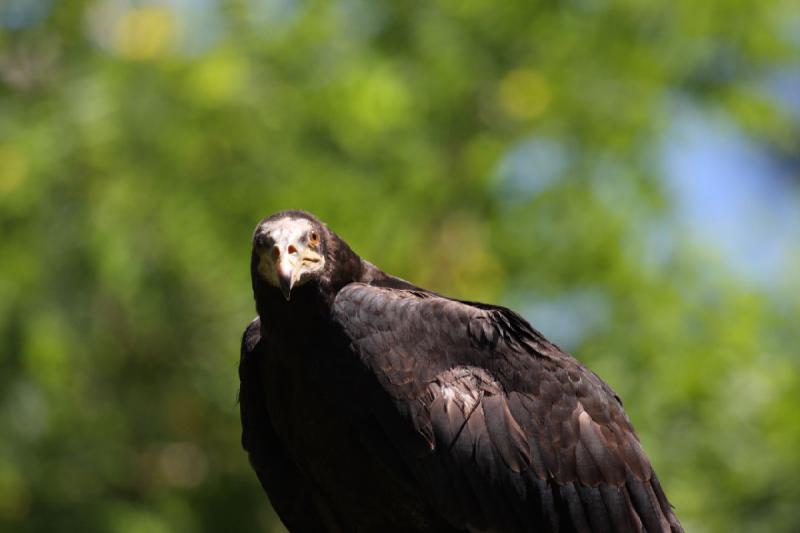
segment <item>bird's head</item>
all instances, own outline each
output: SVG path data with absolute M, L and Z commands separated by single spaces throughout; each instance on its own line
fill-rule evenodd
M 266 283 L 280 290 L 287 301 L 290 300 L 293 288 L 303 285 L 313 280 L 317 280 L 324 275 L 326 264 L 326 253 L 331 232 L 318 220 L 313 215 L 300 211 L 284 211 L 265 218 L 257 225 L 253 237 L 253 277 L 257 276 Z

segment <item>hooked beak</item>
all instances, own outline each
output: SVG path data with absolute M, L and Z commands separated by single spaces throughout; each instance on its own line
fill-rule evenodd
M 321 252 L 319 236 L 307 221 L 280 220 L 272 223 L 263 223 L 256 231 L 253 238 L 253 252 L 257 262 L 255 266 L 260 280 L 279 290 L 287 302 L 290 301 L 292 290 L 320 276 L 326 259 Z
M 310 266 L 319 264 L 322 260 L 322 256 L 308 246 L 300 242 L 279 242 L 273 245 L 270 253 L 274 270 L 274 278 L 286 301 L 290 300 L 292 288 L 303 283 L 303 275 L 313 270 L 309 270 Z
M 279 256 L 276 262 L 276 274 L 280 290 L 287 301 L 289 301 L 291 296 L 291 291 L 297 281 L 297 277 L 302 261 L 293 261 L 291 255 L 284 250 Z M 273 251 L 273 256 L 277 254 Z

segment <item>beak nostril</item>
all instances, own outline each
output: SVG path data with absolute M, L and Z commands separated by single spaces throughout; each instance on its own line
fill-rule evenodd
M 297 252 L 297 250 L 295 246 L 293 245 L 289 245 L 287 249 L 287 253 L 292 254 L 296 254 Z
M 280 251 L 278 246 L 276 245 L 272 248 L 271 253 L 273 260 L 277 260 L 278 259 L 280 255 Z

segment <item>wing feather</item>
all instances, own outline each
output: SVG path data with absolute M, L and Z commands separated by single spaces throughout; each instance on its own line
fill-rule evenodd
M 393 408 L 376 414 L 390 436 L 393 425 L 410 425 L 429 446 L 412 450 L 403 442 L 393 442 L 429 498 L 454 526 L 476 530 L 529 531 L 682 531 L 616 395 L 605 383 L 508 309 L 443 298 L 423 291 L 353 283 L 340 290 L 334 303 L 334 320 L 349 339 L 357 356 L 391 402 L 375 402 Z

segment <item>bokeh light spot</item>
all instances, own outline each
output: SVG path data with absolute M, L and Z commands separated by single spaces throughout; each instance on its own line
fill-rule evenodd
M 119 54 L 130 59 L 140 60 L 149 59 L 163 54 L 171 47 L 176 27 L 172 14 L 169 10 L 159 7 L 149 6 L 129 10 L 118 19 L 116 27 L 116 37 L 114 42 L 116 50 Z
M 208 462 L 205 454 L 196 444 L 185 442 L 176 442 L 164 446 L 159 455 L 159 467 L 167 483 L 173 486 L 183 488 L 189 488 L 197 486 L 206 478 L 208 470 Z
M 551 90 L 546 80 L 539 72 L 528 69 L 518 69 L 512 71 L 504 78 L 500 84 L 498 96 L 501 108 L 510 116 L 516 119 L 529 120 L 537 118 L 547 110 L 551 100 Z

